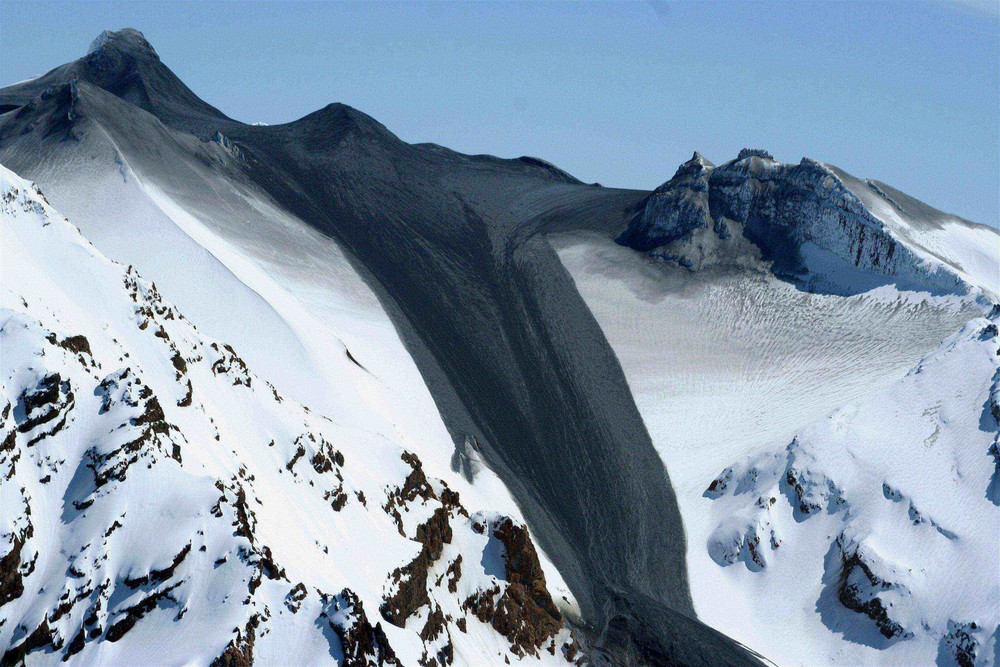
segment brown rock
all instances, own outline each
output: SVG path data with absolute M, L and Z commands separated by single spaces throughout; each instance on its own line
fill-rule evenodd
M 562 627 L 562 618 L 548 591 L 537 553 L 526 528 L 515 523 L 509 517 L 504 517 L 493 526 L 493 535 L 504 544 L 505 577 L 509 584 L 497 600 L 500 588 L 494 587 L 471 597 L 465 602 L 465 607 L 511 642 L 511 650 L 518 655 L 535 654 L 539 648 L 552 639 Z
M 330 626 L 339 637 L 344 658 L 341 667 L 377 667 L 400 664 L 384 633 L 380 624 L 371 625 L 364 610 L 362 602 L 352 590 L 346 588 L 334 598 L 331 609 L 323 612 L 328 619 Z

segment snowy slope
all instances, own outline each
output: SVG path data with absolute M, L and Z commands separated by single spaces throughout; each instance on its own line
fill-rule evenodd
M 328 416 L 343 420 L 382 421 L 381 429 L 419 451 L 433 465 L 447 471 L 451 446 L 427 448 L 425 443 L 451 441 L 428 390 L 381 304 L 335 242 L 272 203 L 264 193 L 231 173 L 233 158 L 220 144 L 169 131 L 151 115 L 141 115 L 143 125 L 117 137 L 88 114 L 76 117 L 73 142 L 47 141 L 38 127 L 4 152 L 4 161 L 43 187 L 54 205 L 77 224 L 86 236 L 116 260 L 135 266 L 143 275 L 154 276 L 163 293 L 207 333 L 235 345 L 254 368 L 286 394 Z M 153 160 L 129 160 L 128 155 L 144 156 L 153 142 L 163 145 Z M 78 109 L 85 109 L 89 88 L 80 85 Z M 356 392 L 343 392 L 343 383 L 350 383 Z
M 77 119 L 73 142 L 55 142 L 41 160 L 35 151 L 22 156 L 17 145 L 4 155 L 27 166 L 33 181 L 46 183 L 46 195 L 109 255 L 157 278 L 157 287 L 208 335 L 231 342 L 249 364 L 284 395 L 309 405 L 315 412 L 346 426 L 362 428 L 383 435 L 418 455 L 430 475 L 448 479 L 453 489 L 474 503 L 524 520 L 511 495 L 468 446 L 459 454 L 426 385 L 381 303 L 335 242 L 273 204 L 266 195 L 225 170 L 232 157 L 218 144 L 170 132 L 151 116 L 142 117 L 149 125 L 130 138 L 139 145 L 120 146 L 104 127 L 85 116 Z M 123 156 L 138 153 L 156 132 L 170 136 L 162 143 L 172 152 L 142 171 Z
M 863 663 L 993 665 L 1000 617 L 1000 432 L 1000 366 L 997 323 L 976 317 L 922 359 L 905 377 L 799 431 L 788 444 L 739 458 L 706 487 L 717 525 L 708 542 L 709 554 L 722 567 L 735 570 L 730 576 L 754 592 L 753 615 L 796 616 L 811 605 L 826 630 L 854 647 L 854 658 Z M 795 639 L 794 622 L 785 627 L 787 641 Z M 782 657 L 793 661 L 792 650 Z
M 0 178 L 0 220 L 3 226 L 0 344 L 3 348 L 0 467 L 0 644 L 7 661 L 47 664 L 69 658 L 77 664 L 281 663 L 340 664 L 486 664 L 498 661 L 563 662 L 574 644 L 553 599 L 572 613 L 572 602 L 553 567 L 538 557 L 522 524 L 479 504 L 474 487 L 467 494 L 425 472 L 420 458 L 372 425 L 333 422 L 288 398 L 250 370 L 233 348 L 204 336 L 135 271 L 105 259 L 55 212 L 33 185 L 2 168 Z
M 711 500 L 705 489 L 727 467 L 745 471 L 748 451 L 770 458 L 806 429 L 845 405 L 869 406 L 873 413 L 907 373 L 946 339 L 989 310 L 1000 256 L 997 232 L 959 221 L 937 232 L 911 215 L 908 224 L 926 239 L 939 232 L 940 247 L 933 258 L 922 246 L 907 246 L 911 262 L 880 274 L 872 264 L 856 266 L 859 233 L 847 260 L 799 265 L 797 274 L 775 271 L 762 249 L 743 234 L 743 224 L 719 211 L 766 204 L 770 185 L 741 186 L 730 173 L 724 188 L 708 198 L 711 163 L 697 155 L 645 206 L 646 219 L 637 218 L 621 240 L 643 252 L 620 246 L 601 234 L 567 233 L 549 237 L 618 356 L 654 444 L 671 472 L 686 527 L 692 593 L 699 617 L 781 664 L 906 664 L 934 662 L 949 619 L 961 624 L 974 618 L 963 605 L 947 606 L 966 593 L 973 602 L 996 586 L 995 521 L 981 478 L 956 491 L 971 514 L 962 521 L 970 530 L 950 548 L 962 554 L 963 575 L 948 580 L 955 592 L 928 621 L 934 629 L 888 646 L 825 622 L 835 612 L 841 624 L 857 614 L 821 595 L 825 558 L 836 535 L 821 516 L 801 524 L 790 521 L 800 552 L 766 549 L 767 568 L 719 565 L 720 537 L 736 535 L 726 516 L 742 527 L 747 515 L 757 516 L 757 495 L 741 494 L 733 502 Z M 787 207 L 783 221 L 812 227 L 792 232 L 827 244 L 826 258 L 836 257 L 836 238 L 852 247 L 851 235 L 881 221 L 855 201 L 853 218 L 830 212 L 809 217 L 829 204 L 808 187 L 774 206 Z M 945 401 L 966 379 L 958 361 L 940 366 L 937 383 L 926 384 L 921 411 L 871 417 L 888 431 L 919 431 L 937 414 L 935 401 Z M 992 376 L 981 369 L 963 387 L 965 402 L 953 402 L 955 416 L 939 423 L 948 443 L 966 442 L 965 424 L 979 423 L 983 402 L 975 395 Z M 988 466 L 988 432 L 977 433 L 967 455 Z M 758 168 L 770 174 L 779 167 L 757 154 L 743 157 L 758 164 L 733 169 L 745 175 Z M 935 592 L 930 588 L 914 593 L 909 614 L 923 614 Z M 879 495 L 858 494 L 855 511 L 877 512 Z M 821 445 L 810 449 L 823 470 L 840 468 Z M 938 475 L 952 474 L 944 456 L 923 462 Z M 832 169 L 810 161 L 804 175 L 831 177 Z M 860 453 L 855 467 L 872 476 Z M 927 569 L 941 566 L 929 556 Z M 891 229 L 896 244 L 907 243 Z
M 930 262 L 944 264 L 961 277 L 966 283 L 982 289 L 995 300 L 1000 298 L 1000 263 L 996 260 L 1000 250 L 1000 239 L 994 229 L 937 210 L 883 183 L 869 179 L 862 181 L 831 165 L 824 165 L 862 202 L 865 208 L 895 236 Z

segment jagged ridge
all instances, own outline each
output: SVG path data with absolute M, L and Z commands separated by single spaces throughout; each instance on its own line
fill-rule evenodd
M 777 276 L 792 280 L 813 291 L 852 294 L 893 282 L 901 289 L 927 290 L 933 294 L 965 294 L 970 288 L 955 267 L 941 261 L 931 261 L 875 215 L 841 177 L 842 172 L 805 157 L 798 165 L 779 164 L 767 151 L 743 149 L 737 159 L 715 167 L 698 153 L 648 197 L 617 241 L 621 244 L 675 261 L 690 268 L 719 263 L 749 263 L 748 250 L 739 240 L 748 239 Z

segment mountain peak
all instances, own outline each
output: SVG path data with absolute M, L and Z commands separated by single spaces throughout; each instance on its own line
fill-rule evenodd
M 961 268 L 973 262 L 946 259 L 913 241 L 913 229 L 940 229 L 944 215 L 916 202 L 905 212 L 873 186 L 827 164 L 806 157 L 798 164 L 780 163 L 762 149 L 743 148 L 736 159 L 712 169 L 699 153 L 679 167 L 674 177 L 652 192 L 616 242 L 642 252 L 655 252 L 691 270 L 706 262 L 743 260 L 742 250 L 729 250 L 719 255 L 704 255 L 707 237 L 714 244 L 730 239 L 730 224 L 736 224 L 743 237 L 756 246 L 775 274 L 809 291 L 847 296 L 891 284 L 902 290 L 925 291 L 935 295 L 966 294 L 972 289 L 989 289 L 992 283 Z M 886 218 L 878 213 L 891 205 L 894 218 Z
M 744 148 L 738 153 L 737 161 L 752 157 L 758 157 L 771 160 L 774 160 L 773 155 L 764 149 L 752 148 Z
M 680 180 L 685 180 L 692 177 L 697 178 L 704 176 L 710 170 L 714 169 L 715 165 L 698 151 L 694 151 L 692 157 L 687 161 L 679 165 L 674 175 L 670 180 L 658 187 L 656 191 L 659 192 L 671 187 Z
M 203 101 L 180 80 L 160 59 L 153 47 L 139 30 L 132 28 L 123 28 L 116 31 L 105 30 L 93 40 L 86 55 L 74 61 L 60 66 L 39 77 L 0 89 L 0 109 L 18 108 L 27 105 L 50 89 L 72 83 L 90 84 L 156 116 L 165 123 L 207 138 L 216 128 L 220 120 L 229 120 L 222 112 Z
M 688 167 L 695 168 L 693 167 L 704 168 L 713 168 L 715 165 L 698 151 L 694 151 L 692 158 L 681 165 L 681 168 Z
M 126 27 L 116 31 L 105 30 L 92 41 L 87 52 L 88 56 L 110 49 L 135 55 L 144 55 L 158 58 L 157 54 L 142 32 L 133 28 Z
M 316 140 L 327 142 L 351 133 L 372 137 L 373 136 L 396 138 L 386 127 L 370 116 L 346 104 L 340 103 L 332 103 L 301 118 L 294 122 L 296 126 L 305 130 Z

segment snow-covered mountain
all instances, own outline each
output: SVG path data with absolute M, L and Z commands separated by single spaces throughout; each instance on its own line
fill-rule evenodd
M 427 475 L 420 458 L 371 425 L 339 424 L 284 396 L 250 369 L 231 346 L 206 337 L 137 272 L 106 259 L 51 207 L 37 187 L 0 167 L 3 283 L 0 304 L 2 443 L 0 447 L 0 638 L 4 664 L 56 664 L 72 657 L 78 664 L 283 664 L 406 665 L 487 664 L 511 659 L 534 663 L 566 663 L 578 648 L 554 601 L 573 614 L 572 599 L 555 569 L 537 553 L 523 524 Z M 343 393 L 362 401 L 345 378 Z
M 995 295 L 1000 284 L 1000 237 L 995 230 L 942 214 L 881 184 L 857 179 L 811 159 L 794 166 L 777 163 L 762 151 L 750 150 L 717 168 L 698 154 L 639 205 L 617 244 L 604 235 L 578 232 L 553 236 L 562 259 L 619 357 L 655 445 L 672 473 L 689 539 L 688 561 L 696 610 L 701 618 L 781 664 L 995 665 L 1000 603 L 1000 516 L 994 410 L 1000 366 L 997 354 Z
M 717 263 L 731 264 L 743 259 L 751 248 L 768 262 L 774 274 L 794 280 L 810 290 L 852 295 L 891 283 L 898 288 L 942 294 L 967 292 L 971 285 L 997 299 L 1000 280 L 996 258 L 996 230 L 944 214 L 876 181 L 857 179 L 835 167 L 806 158 L 794 165 L 779 163 L 764 149 L 744 149 L 736 159 L 717 167 L 697 152 L 664 184 L 655 190 L 645 201 L 617 241 L 640 251 L 657 250 L 659 255 L 691 268 Z
M 863 181 L 819 161 L 783 164 L 754 148 L 717 167 L 698 154 L 653 193 L 588 186 L 541 159 L 463 155 L 433 144 L 407 145 L 374 119 L 338 103 L 283 125 L 243 124 L 205 102 L 173 75 L 138 30 L 102 33 L 85 56 L 35 79 L 0 90 L 0 162 L 33 182 L 115 265 L 83 240 L 29 183 L 4 170 L 2 269 L 4 418 L 0 462 L 0 646 L 13 661 L 89 664 L 484 664 L 529 663 L 753 665 L 765 658 L 783 664 L 997 665 L 1000 587 L 1000 451 L 997 444 L 997 302 L 1000 291 L 1000 234 L 940 212 L 878 181 Z
M 466 156 L 432 144 L 406 145 L 373 118 L 336 103 L 289 124 L 265 126 L 241 124 L 201 101 L 166 67 L 138 31 L 125 29 L 102 38 L 91 53 L 33 80 L 0 91 L 0 162 L 42 185 L 48 197 L 108 254 L 135 266 L 208 335 L 228 342 L 281 393 L 345 425 L 377 430 L 419 455 L 429 474 L 445 480 L 465 498 L 482 497 L 482 506 L 523 517 L 574 595 L 589 645 L 607 659 L 658 662 L 665 656 L 690 664 L 759 664 L 750 651 L 696 620 L 687 586 L 684 532 L 670 480 L 647 435 L 614 355 L 541 232 L 564 225 L 618 227 L 624 210 L 648 193 L 587 186 L 542 160 Z

